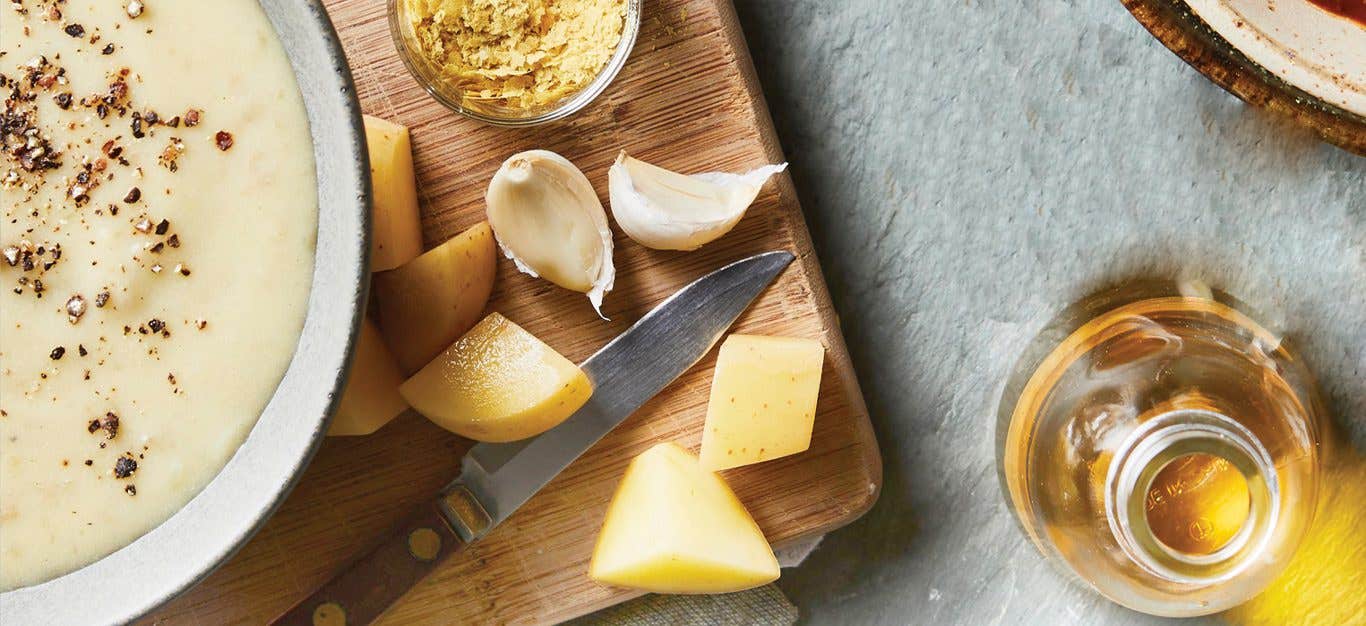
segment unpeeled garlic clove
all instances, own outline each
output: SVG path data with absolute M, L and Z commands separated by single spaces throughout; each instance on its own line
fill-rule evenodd
M 652 165 L 631 157 L 622 151 L 609 171 L 609 196 L 613 217 L 629 237 L 646 247 L 665 250 L 693 250 L 726 234 L 738 223 L 769 177 L 784 170 L 788 164 L 766 165 L 744 174 L 714 172 L 691 175 L 684 175 Z
M 532 150 L 516 154 L 506 160 L 491 180 L 486 195 L 486 212 L 497 241 L 504 254 L 524 273 L 544 278 L 564 288 L 585 293 L 600 316 L 603 296 L 613 288 L 615 273 L 612 257 L 613 243 L 605 212 L 586 176 L 564 157 L 546 150 Z

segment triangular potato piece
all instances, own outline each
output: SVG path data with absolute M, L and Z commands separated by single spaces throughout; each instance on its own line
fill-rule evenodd
M 700 469 L 696 457 L 674 443 L 661 443 L 643 453 L 630 464 L 609 507 L 590 566 L 590 577 L 603 584 L 660 593 L 721 593 L 738 591 L 766 584 L 779 577 L 779 564 L 759 527 L 719 474 Z
M 399 393 L 412 407 L 435 423 L 459 435 L 479 441 L 508 442 L 536 436 L 561 423 L 586 403 L 592 393 L 592 383 L 581 369 L 540 340 L 498 313 L 492 313 L 399 387 Z

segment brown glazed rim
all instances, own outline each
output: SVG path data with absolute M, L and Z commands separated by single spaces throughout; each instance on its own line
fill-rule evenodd
M 1157 39 L 1178 56 L 1217 85 L 1251 105 L 1272 111 L 1312 130 L 1323 140 L 1355 154 L 1366 156 L 1366 118 L 1337 107 L 1290 84 L 1249 59 L 1192 12 L 1184 0 L 1120 0 L 1127 10 Z

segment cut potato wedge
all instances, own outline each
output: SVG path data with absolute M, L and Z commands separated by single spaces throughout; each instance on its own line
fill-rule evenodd
M 715 471 L 747 465 L 802 452 L 810 446 L 824 357 L 823 344 L 811 339 L 736 334 L 728 337 L 721 346 L 714 374 L 700 452 L 700 464 L 706 470 Z
M 484 221 L 396 269 L 376 274 L 373 283 L 377 296 L 381 329 L 387 344 L 394 353 L 405 373 L 411 374 L 421 368 L 473 326 L 480 319 L 491 293 L 496 273 L 496 245 L 490 226 Z
M 397 390 L 403 381 L 403 377 L 394 358 L 385 345 L 376 326 L 367 318 L 362 325 L 349 378 L 338 408 L 328 431 L 329 436 L 365 435 L 375 432 L 409 407 Z
M 591 579 L 607 585 L 659 593 L 723 593 L 744 590 L 772 582 L 779 577 L 779 565 L 763 533 L 722 477 L 700 468 L 695 457 L 675 443 L 660 443 L 637 457 L 628 468 L 610 504 L 588 571 Z
M 412 407 L 439 425 L 459 435 L 480 441 L 507 442 L 535 436 L 559 424 L 585 403 L 592 393 L 591 383 L 582 370 L 535 337 L 499 314 L 493 313 L 479 323 L 444 352 L 401 385 L 400 392 Z
M 406 127 L 379 118 L 363 115 L 368 148 L 373 193 L 372 216 L 371 271 L 381 271 L 398 267 L 421 254 L 423 245 L 409 132 Z

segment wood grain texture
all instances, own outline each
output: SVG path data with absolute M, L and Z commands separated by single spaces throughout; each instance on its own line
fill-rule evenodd
M 365 111 L 411 127 L 426 237 L 429 248 L 483 219 L 483 193 L 490 177 L 505 157 L 523 149 L 544 148 L 559 152 L 581 167 L 602 195 L 606 190 L 606 170 L 621 148 L 649 162 L 680 171 L 742 170 L 783 159 L 730 0 L 646 1 L 641 33 L 630 62 L 601 98 L 570 120 L 534 128 L 513 130 L 482 126 L 448 111 L 426 95 L 404 69 L 392 46 L 382 0 L 328 0 L 327 5 L 345 46 Z M 812 445 L 806 453 L 724 473 L 772 542 L 778 544 L 834 530 L 858 517 L 875 502 L 881 482 L 881 458 L 790 179 L 784 173 L 765 189 L 736 230 L 695 253 L 648 251 L 616 232 L 617 283 L 603 307 L 611 322 L 599 321 L 584 296 L 520 274 L 504 259 L 490 305 L 573 360 L 581 361 L 672 292 L 712 269 L 751 254 L 777 249 L 793 250 L 799 258 L 738 322 L 734 331 L 821 338 L 827 355 Z M 596 585 L 586 577 L 587 564 L 606 506 L 629 459 L 657 442 L 672 440 L 697 450 L 715 359 L 715 350 L 576 462 L 487 538 L 474 544 L 420 584 L 382 618 L 381 623 L 542 623 L 564 621 L 637 595 Z M 218 572 L 149 619 L 159 623 L 254 623 L 268 620 L 296 602 L 457 474 L 459 458 L 470 444 L 410 412 L 370 437 L 328 439 L 292 495 L 261 532 Z

